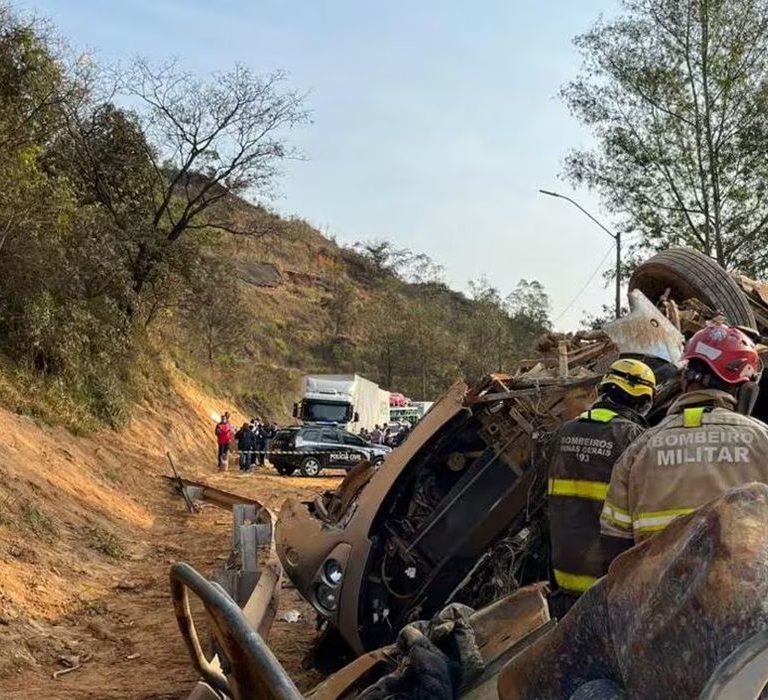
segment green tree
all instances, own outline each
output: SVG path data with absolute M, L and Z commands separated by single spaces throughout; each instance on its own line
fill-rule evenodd
M 407 323 L 402 311 L 406 302 L 395 281 L 391 279 L 381 294 L 365 310 L 363 317 L 368 322 L 368 341 L 366 345 L 365 361 L 376 367 L 379 384 L 391 390 L 400 385 L 405 373 L 402 360 L 404 346 L 407 336 Z
M 518 358 L 529 352 L 535 341 L 541 334 L 551 329 L 551 323 L 549 317 L 550 304 L 548 296 L 542 284 L 535 280 L 521 279 L 514 291 L 507 296 L 505 303 L 510 318 L 513 331 L 512 336 L 512 353 Z
M 392 275 L 398 276 L 402 267 L 412 256 L 411 250 L 396 248 L 392 242 L 385 240 L 373 240 L 371 241 L 359 241 L 354 244 L 353 248 L 372 268 L 377 277 L 381 278 Z
M 137 360 L 147 348 L 142 330 L 160 318 L 178 321 L 161 328 L 168 338 L 185 331 L 209 362 L 217 364 L 224 344 L 235 353 L 251 329 L 238 287 L 224 271 L 213 249 L 227 233 L 259 235 L 276 227 L 273 217 L 245 215 L 246 205 L 232 206 L 231 194 L 268 193 L 281 161 L 295 154 L 285 142 L 285 131 L 306 119 L 301 96 L 283 88 L 282 75 L 259 76 L 241 67 L 206 81 L 180 71 L 172 64 L 156 69 L 139 60 L 118 75 L 117 89 L 104 91 L 106 73 L 87 57 L 69 62 L 58 38 L 47 33 L 39 24 L 25 20 L 0 1 L 0 147 L 4 152 L 0 175 L 0 354 L 13 360 L 35 384 L 52 387 L 82 409 L 113 424 L 123 420 L 138 379 Z
M 621 219 L 623 229 L 637 231 L 642 237 L 634 251 L 686 244 L 715 257 L 721 264 L 758 275 L 768 270 L 768 107 L 768 0 L 623 0 L 624 14 L 613 21 L 599 21 L 590 31 L 575 40 L 585 60 L 580 76 L 563 88 L 562 95 L 574 114 L 594 133 L 596 147 L 572 152 L 565 162 L 565 175 L 576 185 L 584 184 L 598 192 L 607 208 Z
M 328 315 L 328 330 L 331 337 L 335 338 L 350 333 L 354 327 L 357 319 L 358 305 L 354 287 L 340 269 L 335 269 L 331 277 L 330 287 L 327 291 L 327 295 L 321 302 L 321 306 Z
M 249 311 L 242 298 L 237 281 L 223 264 L 210 261 L 204 272 L 194 281 L 190 290 L 183 303 L 189 326 L 203 342 L 195 342 L 190 338 L 191 346 L 200 348 L 210 366 L 220 358 L 236 351 L 250 335 L 250 320 Z
M 415 253 L 407 248 L 397 248 L 392 242 L 385 240 L 355 242 L 353 249 L 369 267 L 372 273 L 371 277 L 377 281 L 387 281 L 391 276 L 400 280 L 417 284 L 439 283 L 442 279 L 443 269 L 427 255 L 422 253 Z
M 490 285 L 486 277 L 482 276 L 477 280 L 469 282 L 470 297 L 472 301 L 465 316 L 463 373 L 468 380 L 475 381 L 489 373 L 505 369 L 510 359 L 510 351 L 512 327 L 510 318 L 499 290 Z
M 448 311 L 439 299 L 439 290 L 434 286 L 427 286 L 420 290 L 417 303 L 409 305 L 404 314 L 402 354 L 401 358 L 406 374 L 411 377 L 406 386 L 409 394 L 421 400 L 430 400 L 435 398 L 457 378 L 459 365 L 457 349 L 460 343 L 459 338 L 450 324 Z
M 40 144 L 50 135 L 58 123 L 61 105 L 69 98 L 72 86 L 66 78 L 63 67 L 57 59 L 51 45 L 51 41 L 38 21 L 22 19 L 7 2 L 0 2 L 0 115 L 0 147 L 4 152 Z

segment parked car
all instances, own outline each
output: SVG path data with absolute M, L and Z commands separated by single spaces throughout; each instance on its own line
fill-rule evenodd
M 336 468 L 349 470 L 364 461 L 368 461 L 375 466 L 380 465 L 391 450 L 388 446 L 369 443 L 359 436 L 337 427 L 321 425 L 311 426 L 284 428 L 277 432 L 272 444 L 271 462 L 281 475 L 290 475 L 299 470 L 302 475 L 311 477 L 319 475 L 323 469 Z

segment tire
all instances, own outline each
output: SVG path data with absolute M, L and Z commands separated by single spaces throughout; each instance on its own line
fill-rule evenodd
M 319 459 L 315 457 L 306 457 L 304 460 L 300 469 L 303 476 L 308 477 L 317 477 L 322 469 L 322 466 Z
M 377 467 L 384 463 L 385 458 L 380 456 L 381 457 L 377 457 L 372 460 L 372 465 Z
M 637 268 L 630 279 L 629 290 L 639 289 L 655 304 L 667 288 L 671 289 L 671 296 L 677 303 L 692 298 L 697 298 L 713 310 L 723 314 L 730 325 L 741 326 L 756 330 L 756 321 L 748 300 L 731 276 L 713 259 L 695 250 L 688 248 L 672 248 L 656 254 Z

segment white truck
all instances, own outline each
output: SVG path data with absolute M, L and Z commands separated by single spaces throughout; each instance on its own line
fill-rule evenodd
M 356 432 L 363 428 L 371 431 L 377 423 L 380 426 L 387 423 L 389 418 L 389 392 L 378 387 L 375 383 L 355 374 L 325 374 L 323 375 L 307 375 L 304 380 L 304 393 L 301 401 L 294 405 L 294 416 L 304 423 L 320 423 L 335 424 Z

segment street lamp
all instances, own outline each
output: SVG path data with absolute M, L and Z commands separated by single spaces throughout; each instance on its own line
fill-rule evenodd
M 615 314 L 617 319 L 620 315 L 621 311 L 621 232 L 613 233 L 590 213 L 574 200 L 567 196 L 551 191 L 539 189 L 539 193 L 549 196 L 565 200 L 569 202 L 576 207 L 603 230 L 616 242 L 616 256 L 615 273 L 616 277 L 615 294 Z

